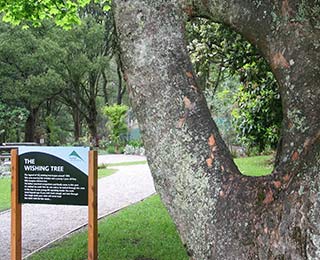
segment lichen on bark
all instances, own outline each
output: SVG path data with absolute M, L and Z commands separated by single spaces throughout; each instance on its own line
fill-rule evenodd
M 119 35 L 124 74 L 128 83 L 130 97 L 139 122 L 150 166 L 157 190 L 174 221 L 192 259 L 315 259 L 320 258 L 320 221 L 318 208 L 319 202 L 319 167 L 320 133 L 319 107 L 320 89 L 317 82 L 320 69 L 317 63 L 320 59 L 319 33 L 308 19 L 298 22 L 290 20 L 304 0 L 293 6 L 291 1 L 257 1 L 235 0 L 225 1 L 205 0 L 197 1 L 113 0 L 117 30 Z M 275 168 L 273 175 L 261 178 L 250 178 L 241 175 L 234 163 L 211 116 L 192 69 L 185 42 L 184 23 L 190 16 L 203 16 L 226 24 L 238 31 L 258 47 L 269 62 L 279 83 L 284 107 L 284 125 L 279 164 Z

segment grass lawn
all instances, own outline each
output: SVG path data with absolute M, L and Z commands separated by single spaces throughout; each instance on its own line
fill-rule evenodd
M 105 168 L 103 169 L 99 169 L 98 172 L 98 178 L 106 177 L 111 175 L 115 173 L 116 172 L 118 171 L 115 169 L 111 169 Z
M 235 162 L 242 173 L 243 175 L 252 176 L 262 176 L 267 175 L 271 173 L 273 169 L 273 165 L 270 165 L 271 156 L 257 156 L 253 157 L 239 158 L 235 159 Z
M 176 229 L 166 210 L 162 204 L 158 196 L 156 195 L 142 202 L 128 208 L 99 222 L 99 259 L 106 260 L 173 260 L 187 260 L 189 259 L 177 233 Z M 87 255 L 87 233 L 83 231 L 73 235 L 69 238 L 57 244 L 45 251 L 39 253 L 28 259 L 34 260 L 79 260 L 86 259 Z
M 0 181 L 0 211 L 6 210 L 6 209 L 10 208 L 10 193 L 11 187 L 10 189 L 11 182 L 11 178 L 1 178 Z

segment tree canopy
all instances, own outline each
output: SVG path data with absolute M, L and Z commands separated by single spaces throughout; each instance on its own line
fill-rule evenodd
M 0 12 L 4 13 L 3 20 L 17 25 L 22 23 L 27 27 L 29 22 L 35 25 L 40 25 L 42 20 L 47 19 L 54 19 L 57 24 L 65 28 L 71 28 L 71 26 L 75 24 L 79 24 L 81 20 L 79 16 L 79 9 L 84 7 L 89 4 L 92 0 L 67 0 L 63 1 L 57 0 L 45 0 L 41 1 L 25 0 L 0 0 Z M 110 10 L 110 4 L 111 0 L 95 0 L 94 2 L 100 3 L 105 11 Z
M 70 143 L 68 132 L 72 132 L 72 126 L 69 122 L 74 122 L 74 142 L 79 143 L 79 138 L 87 133 L 93 144 L 98 144 L 98 134 L 102 136 L 107 134 L 101 130 L 105 125 L 101 107 L 106 103 L 121 102 L 125 91 L 122 80 L 118 60 L 113 57 L 116 50 L 113 37 L 114 29 L 111 12 L 105 12 L 100 4 L 91 3 L 78 11 L 81 24 L 76 24 L 69 30 L 56 26 L 52 20 L 42 20 L 41 25 L 24 30 L 22 25 L 12 26 L 6 23 L 0 22 L 0 58 L 1 66 L 0 70 L 1 94 L 0 100 L 12 106 L 21 106 L 29 111 L 25 131 L 25 141 L 34 141 L 44 137 L 51 144 L 60 143 L 59 139 L 66 141 L 66 136 Z M 63 114 L 68 116 L 61 120 Z M 62 135 L 53 132 L 64 133 Z

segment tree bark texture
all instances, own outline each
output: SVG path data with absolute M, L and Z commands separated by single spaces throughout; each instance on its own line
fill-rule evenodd
M 187 248 L 191 259 L 231 259 L 320 259 L 320 180 L 319 176 L 320 162 L 320 90 L 319 85 L 320 67 L 320 26 L 318 10 L 319 1 L 284 1 L 234 0 L 226 1 L 204 0 L 200 1 L 114 0 L 114 8 L 117 31 L 119 36 L 124 73 L 130 97 L 138 119 L 149 162 L 158 192 L 172 217 Z M 186 46 L 184 25 L 187 19 L 194 16 L 206 17 L 215 21 L 229 25 L 258 47 L 269 62 L 281 88 L 284 118 L 282 142 L 274 172 L 268 177 L 255 178 L 243 176 L 236 167 L 213 121 L 191 65 Z

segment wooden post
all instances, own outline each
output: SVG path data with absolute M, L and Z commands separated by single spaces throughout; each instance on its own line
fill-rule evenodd
M 19 177 L 18 150 L 14 148 L 11 152 L 11 260 L 22 260 L 21 243 L 21 236 L 22 220 L 21 216 L 22 214 L 21 205 L 19 202 Z
M 97 189 L 98 191 L 97 184 L 97 151 L 89 151 L 89 165 L 88 188 L 88 260 L 98 260 L 98 222 L 97 193 Z

